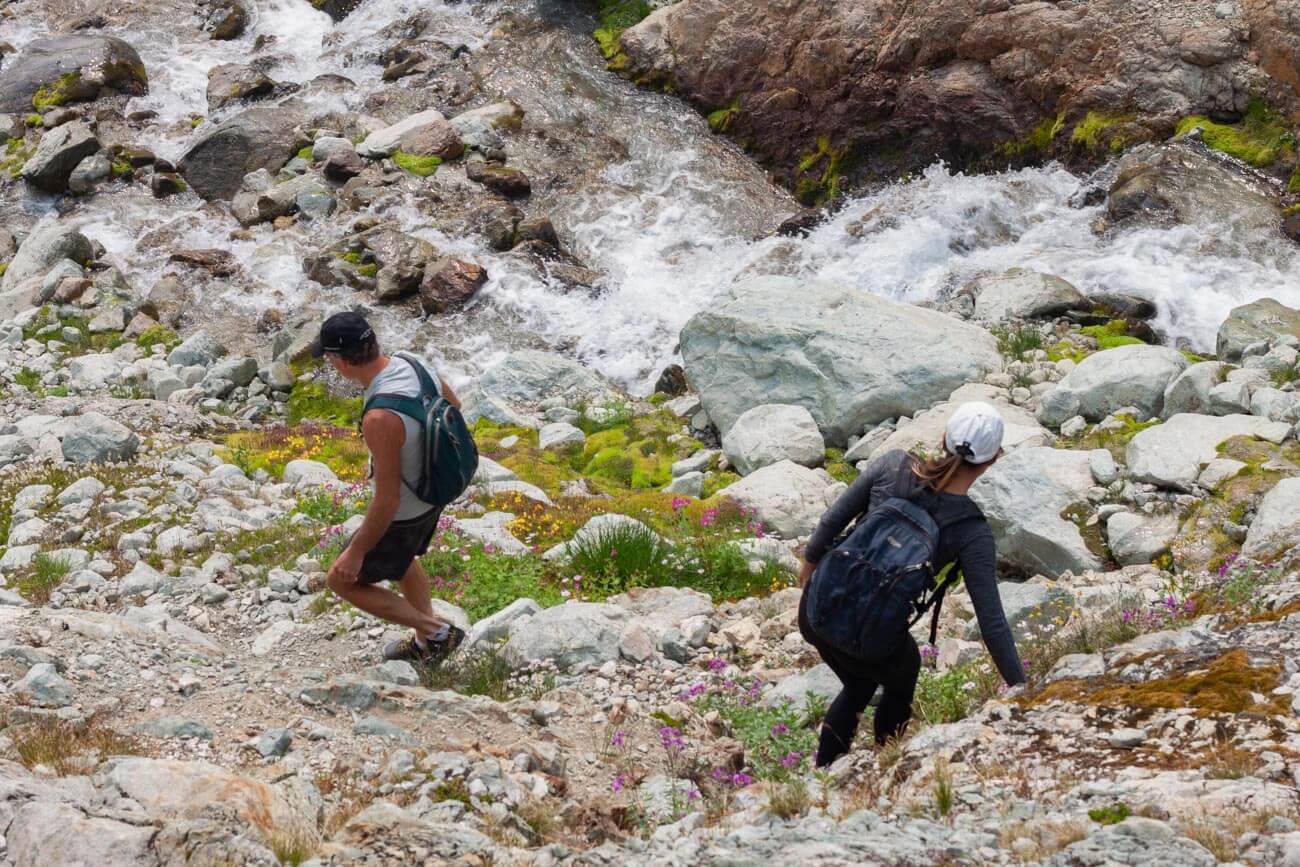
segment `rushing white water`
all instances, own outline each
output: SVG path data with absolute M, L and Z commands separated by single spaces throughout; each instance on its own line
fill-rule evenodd
M 383 214 L 441 249 L 483 263 L 491 278 L 471 311 L 421 324 L 404 314 L 384 318 L 388 335 L 443 358 L 462 383 L 526 338 L 559 346 L 636 391 L 646 392 L 663 366 L 675 359 L 677 334 L 688 319 L 728 291 L 738 277 L 771 272 L 840 282 L 868 292 L 913 302 L 941 297 L 978 275 L 1023 266 L 1057 274 L 1087 292 L 1101 289 L 1149 297 L 1159 305 L 1159 330 L 1203 349 L 1213 348 L 1215 330 L 1233 306 L 1267 295 L 1300 307 L 1300 263 L 1289 241 L 1256 242 L 1251 250 L 1206 245 L 1226 234 L 1209 225 L 1097 234 L 1091 228 L 1102 208 L 1072 205 L 1087 181 L 1055 166 L 967 178 L 936 165 L 921 176 L 856 198 L 805 239 L 774 238 L 769 231 L 796 206 L 735 148 L 714 136 L 697 113 L 669 97 L 640 91 L 603 69 L 580 21 L 526 35 L 495 36 L 504 4 L 449 5 L 438 0 L 367 0 L 339 29 L 305 0 L 263 0 L 249 32 L 233 43 L 212 43 L 190 29 L 151 25 L 120 33 L 141 51 L 151 74 L 151 91 L 129 107 L 159 112 L 139 140 L 166 158 L 179 157 L 196 134 L 188 119 L 207 114 L 206 87 L 210 67 L 250 56 L 255 39 L 272 39 L 272 77 L 301 83 L 323 73 L 343 74 L 358 84 L 346 107 L 360 111 L 367 92 L 382 85 L 376 56 L 387 42 L 377 32 L 421 9 L 434 17 L 431 37 L 493 56 L 486 82 L 490 92 L 518 100 L 535 127 L 619 140 L 623 156 L 558 191 L 535 193 L 533 204 L 552 216 L 573 253 L 605 275 L 596 296 L 555 286 L 515 258 L 491 252 L 479 239 L 447 237 L 429 226 L 413 202 Z M 157 202 L 139 184 L 79 201 L 68 216 L 101 243 L 137 284 L 146 286 L 164 273 L 169 249 L 214 247 L 231 250 L 245 270 L 246 280 L 208 286 L 209 299 L 246 311 L 338 308 L 355 300 L 351 293 L 315 286 L 301 273 L 302 256 L 337 238 L 348 221 L 276 231 L 265 225 L 236 240 L 230 214 L 187 195 Z M 0 22 L 0 37 L 20 47 L 42 32 L 27 15 Z M 512 160 L 542 159 L 546 156 L 526 137 L 511 143 Z M 539 0 L 519 15 L 556 15 L 556 3 Z M 48 211 L 51 201 L 29 198 L 22 205 L 29 213 Z M 493 39 L 519 39 L 502 48 Z

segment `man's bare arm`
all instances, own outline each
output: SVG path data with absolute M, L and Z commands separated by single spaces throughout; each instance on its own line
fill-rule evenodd
M 374 496 L 365 514 L 364 521 L 348 546 L 353 553 L 363 556 L 374 548 L 391 524 L 400 504 L 401 469 L 400 454 L 405 438 L 405 426 L 398 416 L 389 411 L 377 410 L 365 415 L 362 428 L 363 436 L 372 456 L 374 475 Z

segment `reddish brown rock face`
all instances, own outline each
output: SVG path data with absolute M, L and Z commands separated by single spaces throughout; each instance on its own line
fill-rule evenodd
M 877 0 L 873 2 L 684 0 L 657 12 L 622 35 L 625 70 L 638 81 L 669 86 L 709 112 L 735 105 L 725 129 L 759 157 L 776 164 L 779 176 L 806 200 L 820 199 L 837 183 L 917 169 L 939 157 L 957 165 L 1004 164 L 1049 156 L 1093 157 L 1071 132 L 1092 111 L 1122 124 L 1125 144 L 1170 134 L 1178 120 L 1194 113 L 1233 120 L 1255 95 L 1287 113 L 1300 105 L 1300 0 L 1246 0 L 1236 3 L 1109 0 L 1010 3 L 1005 0 Z

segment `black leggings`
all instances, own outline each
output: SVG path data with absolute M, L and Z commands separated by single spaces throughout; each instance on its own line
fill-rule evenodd
M 915 640 L 908 634 L 893 655 L 880 660 L 867 661 L 841 653 L 814 634 L 808 624 L 805 601 L 801 600 L 799 612 L 799 627 L 804 638 L 813 646 L 842 682 L 844 688 L 829 707 L 822 727 L 816 758 L 817 767 L 827 767 L 850 749 L 861 716 L 879 687 L 883 687 L 883 694 L 874 715 L 874 732 L 876 743 L 882 745 L 891 738 L 901 734 L 912 715 L 912 704 L 921 664 L 919 651 Z

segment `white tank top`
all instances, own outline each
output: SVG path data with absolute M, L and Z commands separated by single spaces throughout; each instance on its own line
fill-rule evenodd
M 419 499 L 412 488 L 421 477 L 423 458 L 423 442 L 422 425 L 406 415 L 388 410 L 375 410 L 391 412 L 402 421 L 405 429 L 405 437 L 401 450 L 401 473 L 404 483 L 400 487 L 400 504 L 394 520 L 408 520 L 421 517 L 434 506 Z M 377 394 L 390 394 L 417 398 L 421 393 L 419 377 L 408 362 L 393 355 L 383 371 L 374 378 L 364 393 L 364 399 L 368 400 Z M 431 364 L 421 357 L 416 358 L 430 374 L 441 395 L 441 384 Z

